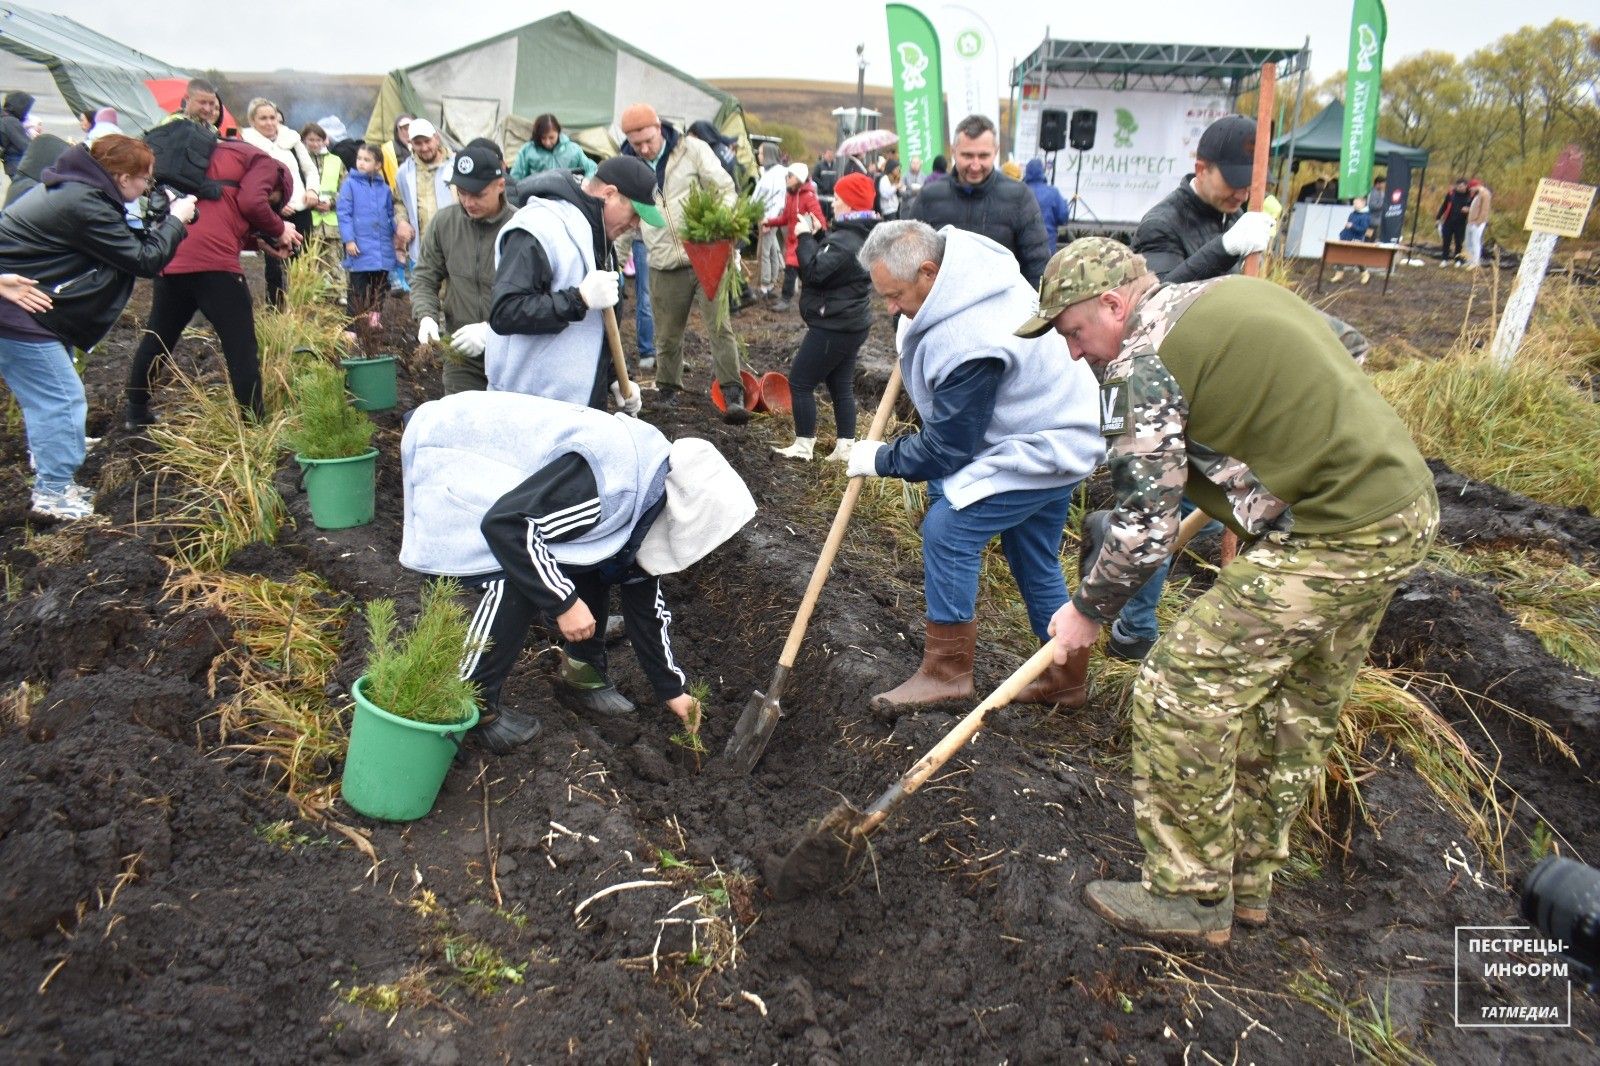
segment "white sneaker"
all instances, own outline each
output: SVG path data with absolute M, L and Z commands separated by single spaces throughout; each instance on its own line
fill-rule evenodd
M 772 451 L 781 456 L 805 460 L 812 460 L 815 442 L 815 437 L 797 437 L 793 444 L 785 448 L 772 447 Z
M 32 492 L 31 511 L 35 514 L 66 521 L 82 520 L 93 515 L 92 497 L 86 500 L 83 496 L 71 491 L 76 488 L 82 493 L 89 492 L 80 486 L 70 485 L 67 489 L 60 491 L 35 488 Z
M 842 462 L 847 462 L 855 441 L 851 438 L 839 438 L 832 453 L 825 457 L 825 461 Z
M 84 503 L 90 507 L 94 507 L 95 494 L 94 490 L 73 482 L 68 485 L 63 491 L 66 496 Z

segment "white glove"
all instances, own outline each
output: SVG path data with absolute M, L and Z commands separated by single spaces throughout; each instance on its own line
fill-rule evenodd
M 1254 211 L 1245 213 L 1222 237 L 1224 249 L 1231 255 L 1237 256 L 1266 251 L 1275 230 L 1275 222 L 1263 211 Z
M 474 357 L 482 355 L 486 347 L 487 337 L 490 331 L 487 322 L 475 322 L 458 327 L 451 335 L 450 346 L 463 355 Z
M 638 385 L 630 382 L 630 394 L 625 400 L 622 395 L 620 382 L 613 381 L 610 386 L 610 392 L 617 407 L 627 415 L 637 417 L 642 409 L 642 397 Z
M 619 302 L 621 281 L 619 272 L 592 270 L 582 280 L 577 287 L 581 298 L 590 309 L 597 310 L 613 307 Z
M 861 440 L 853 445 L 849 454 L 847 469 L 848 476 L 877 476 L 876 461 L 877 453 L 885 446 L 881 441 Z
M 419 344 L 425 344 L 437 342 L 441 336 L 438 325 L 433 317 L 423 317 L 418 325 L 417 340 Z

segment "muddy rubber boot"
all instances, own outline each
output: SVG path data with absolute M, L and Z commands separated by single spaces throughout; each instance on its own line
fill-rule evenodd
M 1143 936 L 1192 938 L 1213 946 L 1225 946 L 1230 940 L 1234 909 L 1231 895 L 1208 907 L 1193 896 L 1166 897 L 1155 894 L 1138 882 L 1093 881 L 1084 888 L 1084 900 L 1091 909 L 1117 928 Z
M 1253 928 L 1265 927 L 1270 921 L 1270 902 L 1268 898 L 1255 899 L 1236 896 L 1234 900 L 1234 920 L 1241 925 Z
M 838 438 L 833 451 L 825 457 L 825 461 L 847 463 L 856 439 L 851 438 Z
M 1039 677 L 1021 690 L 1012 702 L 1075 709 L 1080 708 L 1087 703 L 1087 689 L 1086 678 L 1091 649 L 1083 649 L 1072 654 L 1064 666 L 1052 663 Z
M 496 755 L 505 755 L 535 739 L 542 731 L 542 725 L 538 719 L 528 712 L 506 708 L 495 708 L 485 715 L 486 719 L 470 732 L 469 737 L 475 744 Z
M 559 675 L 554 687 L 557 700 L 581 713 L 611 717 L 633 714 L 635 707 L 599 670 L 585 662 L 570 657 L 563 653 Z
M 732 425 L 742 425 L 748 423 L 752 417 L 751 413 L 744 405 L 744 392 L 742 384 L 721 385 L 721 390 L 726 406 L 722 414 L 722 419 L 724 423 Z
M 941 624 L 928 621 L 926 625 L 924 658 L 917 672 L 896 688 L 874 696 L 871 705 L 880 710 L 966 697 L 972 695 L 976 636 L 976 622 Z

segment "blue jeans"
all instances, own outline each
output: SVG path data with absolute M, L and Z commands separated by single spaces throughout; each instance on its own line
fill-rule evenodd
M 1115 636 L 1124 640 L 1154 640 L 1160 635 L 1156 609 L 1174 558 L 1169 556 L 1125 605 L 1114 623 Z M 1214 535 L 1222 529 L 1222 524 L 1213 519 L 1198 533 L 1197 537 Z M 1185 496 L 1180 503 L 1180 518 L 1188 517 L 1197 507 Z
M 947 625 L 971 621 L 975 616 L 982 552 L 997 534 L 1026 607 L 1032 629 L 1042 642 L 1047 636 L 1049 622 L 1068 597 L 1059 557 L 1063 531 L 1075 484 L 1050 489 L 1009 491 L 991 496 L 957 510 L 949 504 L 938 482 L 929 482 L 930 505 L 922 523 L 926 609 L 928 621 Z
M 655 357 L 653 316 L 649 288 L 649 271 L 646 248 L 642 240 L 635 240 L 632 244 L 632 259 L 635 271 L 636 313 L 636 328 L 638 351 L 640 358 Z
M 36 467 L 35 488 L 60 492 L 72 483 L 85 457 L 85 429 L 87 408 L 83 386 L 65 346 L 58 341 L 35 341 L 0 336 L 0 374 L 22 411 L 28 443 Z

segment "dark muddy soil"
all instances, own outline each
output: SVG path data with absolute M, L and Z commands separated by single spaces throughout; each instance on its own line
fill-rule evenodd
M 215 660 L 234 643 L 228 620 L 211 612 L 180 613 L 161 593 L 167 570 L 158 543 L 128 524 L 138 480 L 105 493 L 100 509 L 114 520 L 66 549 L 25 520 L 26 456 L 13 432 L 0 445 L 0 538 L 7 588 L 0 614 L 0 697 L 28 686 L 28 716 L 0 725 L 0 963 L 13 978 L 0 992 L 0 1047 L 17 1062 L 814 1062 L 1349 1062 L 1363 1057 L 1345 1031 L 1289 989 L 1313 977 L 1370 1020 L 1369 997 L 1399 1041 L 1438 1062 L 1592 1061 L 1600 1009 L 1579 990 L 1571 1029 L 1460 1029 L 1453 1020 L 1455 926 L 1516 924 L 1514 897 L 1407 765 L 1392 756 L 1362 790 L 1374 823 L 1352 817 L 1349 847 L 1275 893 L 1272 924 L 1214 952 L 1166 955 L 1103 924 L 1080 901 L 1084 881 L 1137 869 L 1120 692 L 1100 685 L 1084 712 L 1051 716 L 1008 708 L 883 830 L 858 879 L 834 892 L 776 904 L 763 893 L 761 864 L 842 798 L 865 805 L 966 712 L 963 704 L 880 721 L 866 697 L 909 674 L 920 657 L 920 567 L 868 521 L 851 531 L 783 701 L 786 715 L 754 775 L 730 776 L 715 759 L 749 693 L 766 685 L 842 486 L 842 471 L 773 457 L 788 427 L 766 417 L 738 430 L 711 417 L 704 339 L 691 332 L 690 400 L 644 414 L 669 434 L 711 438 L 744 474 L 762 510 L 742 535 L 666 587 L 680 664 L 711 686 L 704 761 L 670 741 L 671 715 L 646 705 L 633 722 L 599 724 L 572 714 L 549 697 L 550 655 L 532 647 L 505 694 L 540 714 L 547 729 L 533 752 L 457 764 L 431 816 L 403 827 L 339 815 L 371 835 L 376 867 L 328 826 L 301 821 L 251 756 L 221 750 L 213 712 L 230 682 Z M 1422 682 L 1521 795 L 1516 848 L 1541 819 L 1579 856 L 1600 859 L 1593 765 L 1600 754 L 1600 689 L 1519 630 L 1484 586 L 1426 571 L 1401 590 L 1373 655 L 1494 697 L 1495 705 Z M 378 520 L 355 531 L 316 531 L 287 468 L 278 478 L 296 522 L 276 544 L 247 547 L 229 567 L 284 579 L 310 568 L 355 602 L 386 594 L 412 604 L 419 582 L 400 568 L 399 414 L 381 413 Z M 1476 484 L 1438 468 L 1447 542 L 1517 543 L 1560 551 L 1592 568 L 1600 561 L 1600 521 Z M 1456 273 L 1416 268 L 1366 320 L 1371 285 L 1334 309 L 1384 341 L 1439 348 L 1456 334 L 1467 298 Z M 104 434 L 85 476 L 117 472 L 132 448 L 114 417 L 144 288 L 132 313 L 88 370 L 91 434 Z M 758 307 L 736 319 L 756 371 L 786 368 L 799 321 Z M 978 687 L 992 687 L 1022 660 L 993 617 L 982 617 Z M 857 383 L 868 415 L 890 365 L 889 332 L 875 327 Z M 420 989 L 395 1014 L 346 1002 L 350 988 L 398 982 Z M 1498 704 L 1544 719 L 1578 752 L 1578 767 L 1553 755 Z M 346 635 L 336 697 L 361 673 L 364 640 L 357 622 Z M 437 393 L 437 369 L 406 370 L 402 408 Z M 641 700 L 647 689 L 625 645 L 613 649 L 621 688 Z M 497 948 L 501 962 L 474 968 L 481 990 L 466 987 L 470 940 Z M 404 302 L 390 301 L 389 333 L 404 337 Z M 1431 326 L 1400 310 L 1425 304 L 1441 317 Z

